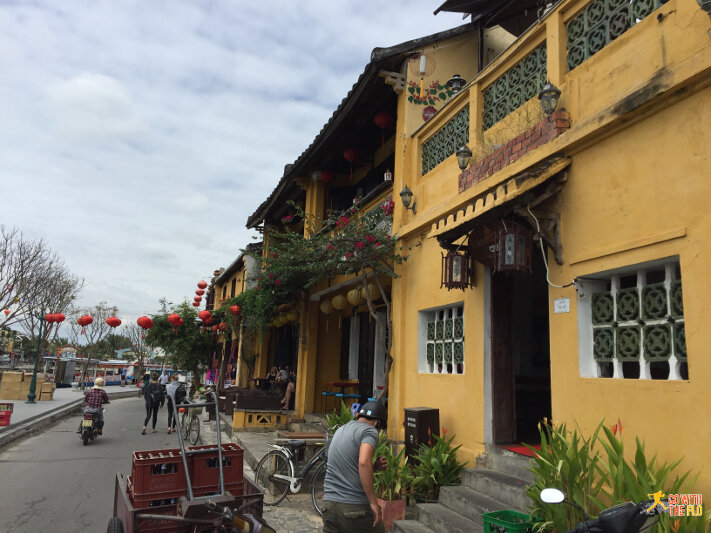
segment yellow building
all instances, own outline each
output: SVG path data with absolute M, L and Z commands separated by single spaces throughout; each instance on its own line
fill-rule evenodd
M 536 423 L 544 417 L 576 424 L 587 434 L 602 420 L 622 423 L 626 436 L 638 436 L 665 461 L 685 456 L 684 468 L 697 472 L 711 462 L 711 429 L 704 419 L 711 401 L 705 378 L 711 371 L 703 346 L 709 343 L 703 328 L 709 225 L 707 218 L 711 100 L 711 20 L 695 0 L 622 2 L 563 0 L 545 9 L 496 12 L 494 2 L 446 2 L 440 9 L 469 12 L 475 23 L 385 49 L 375 49 L 361 77 L 314 141 L 284 175 L 270 197 L 249 217 L 248 228 L 282 228 L 292 199 L 317 216 L 348 209 L 356 196 L 367 208 L 395 195 L 392 231 L 405 247 L 420 242 L 391 284 L 393 359 L 389 398 L 390 438 L 404 440 L 403 409 L 423 405 L 439 409 L 441 422 L 462 446 L 461 455 L 472 463 L 489 446 L 537 439 Z M 373 339 L 379 335 L 360 304 L 335 304 L 353 288 L 354 280 L 334 278 L 313 289 L 298 311 L 298 328 L 291 334 L 298 371 L 296 412 L 318 411 L 326 383 L 358 378 L 360 398 L 377 393 L 384 363 Z M 443 286 L 443 254 L 459 255 L 458 268 L 471 267 L 471 278 L 456 269 L 453 277 L 472 286 L 451 290 Z M 561 92 L 556 107 L 545 110 L 538 95 L 548 83 Z M 274 342 L 260 352 L 262 370 L 280 358 Z M 472 159 L 460 167 L 455 151 L 466 144 Z M 711 478 L 706 471 L 698 481 L 699 490 L 711 491 Z M 407 210 L 397 196 L 406 187 L 413 193 Z

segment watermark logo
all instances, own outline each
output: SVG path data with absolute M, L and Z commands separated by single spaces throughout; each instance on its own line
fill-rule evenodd
M 703 516 L 703 507 L 702 494 L 679 494 L 669 494 L 668 499 L 670 516 L 677 517 L 682 517 Z
M 662 500 L 666 496 L 661 490 L 654 493 L 647 495 L 651 498 L 653 498 L 653 503 L 645 511 L 649 514 L 654 510 L 661 512 L 668 512 L 669 510 Z M 659 506 L 662 509 L 658 509 Z

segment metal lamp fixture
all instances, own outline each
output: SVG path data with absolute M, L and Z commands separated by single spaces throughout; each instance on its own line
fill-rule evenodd
M 451 89 L 454 94 L 457 94 L 462 88 L 465 84 L 465 79 L 458 74 L 454 74 L 452 78 L 450 78 L 447 82 L 448 87 Z
M 472 151 L 465 144 L 464 146 L 460 147 L 456 152 L 458 163 L 460 170 L 464 170 L 468 167 L 470 160 L 472 156 Z
M 473 275 L 472 258 L 467 251 L 449 251 L 446 255 L 442 254 L 441 288 L 445 287 L 449 290 L 454 288 L 463 290 L 473 285 Z
M 511 221 L 505 222 L 502 220 L 502 227 L 499 231 L 497 237 L 497 242 L 493 249 L 497 252 L 495 271 L 508 271 L 531 272 L 531 255 L 533 243 L 533 237 L 532 232 L 516 222 Z
M 561 92 L 559 89 L 549 82 L 541 89 L 538 95 L 544 113 L 550 118 L 551 115 L 556 109 Z
M 413 192 L 405 185 L 401 191 L 400 195 L 403 205 L 406 210 L 412 210 L 413 214 L 416 214 L 416 202 L 412 202 L 413 196 Z

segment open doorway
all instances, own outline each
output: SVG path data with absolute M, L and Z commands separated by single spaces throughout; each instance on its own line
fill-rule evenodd
M 494 444 L 525 443 L 539 443 L 537 424 L 544 417 L 551 417 L 549 318 L 548 290 L 544 263 L 537 247 L 532 253 L 532 273 L 493 273 L 491 277 L 491 326 L 492 330 L 491 363 L 492 404 L 493 426 L 492 436 Z

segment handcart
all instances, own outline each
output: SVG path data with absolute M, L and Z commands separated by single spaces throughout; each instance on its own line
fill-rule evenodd
M 132 475 L 116 474 L 113 516 L 108 525 L 107 533 L 217 533 L 275 533 L 262 519 L 263 495 L 256 485 L 243 477 L 243 450 L 235 443 L 222 444 L 220 427 L 217 423 L 217 444 L 185 448 L 177 406 L 173 405 L 180 448 L 133 452 Z M 218 405 L 217 393 L 211 392 L 212 401 L 197 402 L 180 406 L 181 409 L 193 409 Z

